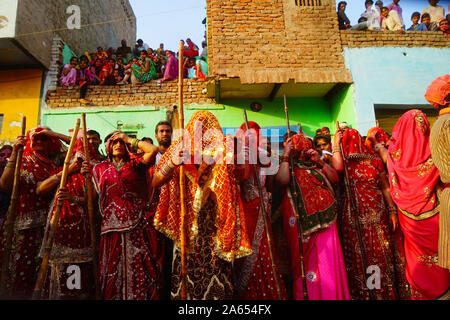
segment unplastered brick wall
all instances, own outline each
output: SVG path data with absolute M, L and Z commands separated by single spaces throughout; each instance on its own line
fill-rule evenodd
M 403 34 L 398 34 L 397 32 L 385 31 L 382 32 L 378 31 L 354 31 L 346 30 L 340 32 L 341 36 L 342 46 L 351 48 L 366 47 L 396 46 L 407 47 L 429 47 L 450 48 L 450 39 L 446 38 L 441 32 L 422 32 L 418 31 L 412 32 L 406 32 Z
M 345 67 L 334 1 L 323 0 L 320 6 L 297 6 L 295 0 L 207 0 L 209 73 L 213 75 L 223 77 L 239 77 L 243 83 L 273 82 L 286 82 L 286 79 L 294 79 L 298 82 L 311 82 L 307 79 L 301 78 L 301 74 L 310 74 L 316 72 L 334 75 L 329 77 L 309 77 L 322 79 L 335 78 L 341 80 L 348 79 L 349 75 Z M 255 78 L 254 74 L 262 74 Z
M 151 81 L 145 84 L 134 86 L 130 85 L 112 86 L 90 86 L 86 98 L 90 100 L 90 107 L 125 106 L 146 106 L 169 107 L 174 105 L 178 105 L 178 82 L 174 81 L 159 83 L 159 81 Z M 80 107 L 80 92 L 79 87 L 58 87 L 57 89 L 48 91 L 46 102 L 48 108 L 61 108 Z M 184 104 L 189 105 L 213 104 L 214 100 L 207 97 L 206 82 L 201 80 L 192 80 L 184 79 L 184 90 L 183 100 Z

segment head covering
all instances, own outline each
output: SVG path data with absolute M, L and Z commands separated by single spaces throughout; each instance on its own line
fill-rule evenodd
M 112 161 L 112 153 L 113 149 L 112 148 L 114 144 L 117 140 L 121 140 L 118 137 L 119 134 L 123 132 L 118 131 L 114 131 L 105 143 L 105 148 L 106 154 L 109 160 Z M 129 150 L 127 145 L 125 144 L 126 151 L 125 155 L 126 161 L 130 160 L 131 156 L 130 154 L 131 154 L 130 150 Z
M 47 136 L 49 139 L 47 154 L 45 155 L 35 153 L 34 148 L 34 141 L 36 137 L 42 134 L 42 131 L 47 130 L 51 131 L 50 127 L 44 126 L 38 126 L 29 130 L 28 130 L 26 138 L 27 138 L 27 142 L 24 151 L 24 156 L 28 156 L 32 155 L 37 157 L 46 162 L 52 161 L 51 159 L 58 155 L 62 149 L 62 145 L 59 139 L 54 137 Z
M 83 137 L 77 137 L 77 139 L 74 145 L 73 152 L 71 160 L 71 162 L 73 162 L 79 158 L 83 159 L 84 162 L 85 158 L 85 152 L 84 148 Z M 88 142 L 88 149 L 90 161 L 96 162 L 100 161 L 99 155 L 98 154 L 95 150 L 92 144 Z
M 367 159 L 380 160 L 379 156 L 372 150 L 367 147 L 364 140 L 358 131 L 354 129 L 348 129 L 344 131 L 342 142 L 343 152 L 344 156 L 348 159 Z
M 293 144 L 292 154 L 295 159 L 298 159 L 302 161 L 307 161 L 306 151 L 307 151 L 313 148 L 313 144 L 311 140 L 304 136 L 304 134 L 300 133 L 291 138 L 291 140 Z
M 425 114 L 419 110 L 414 109 L 407 112 L 402 116 L 394 127 L 392 135 L 392 141 L 389 147 L 388 167 L 391 192 L 394 202 L 404 211 L 416 217 L 425 214 L 424 217 L 429 216 L 430 212 L 437 206 L 437 201 L 435 193 L 435 188 L 439 178 L 439 171 L 435 166 L 431 157 L 430 144 L 430 126 Z
M 426 91 L 425 96 L 426 99 L 429 103 L 438 108 L 444 107 L 445 105 L 449 103 L 446 98 L 450 93 L 450 75 L 448 74 L 439 77 L 433 81 Z
M 213 237 L 214 249 L 219 258 L 232 262 L 236 258 L 243 257 L 251 254 L 251 245 L 248 237 L 240 199 L 238 183 L 235 177 L 233 165 L 215 163 L 211 165 L 202 164 L 198 169 L 192 164 L 185 164 L 186 180 L 186 213 L 185 217 L 186 225 L 186 248 L 187 252 L 193 252 L 194 245 L 198 232 L 197 218 L 203 204 L 207 201 L 216 201 L 214 221 L 217 230 Z M 225 151 L 225 139 L 217 118 L 209 111 L 196 111 L 185 128 L 191 138 L 188 147 L 192 152 L 197 152 L 197 156 Z M 172 177 L 162 188 L 158 208 L 155 214 L 154 224 L 156 229 L 170 238 L 179 245 L 180 241 L 180 192 L 179 177 L 180 171 L 177 167 Z M 180 137 L 172 144 L 162 157 L 156 169 L 156 173 L 160 172 L 180 149 L 182 141 Z M 210 130 L 214 130 L 216 135 L 207 137 L 205 133 Z M 202 144 L 197 143 L 202 136 Z
M 375 127 L 373 128 L 372 128 L 368 131 L 367 135 L 368 137 L 371 133 L 375 131 L 376 132 L 375 137 L 376 141 L 379 143 L 381 143 L 386 146 L 390 140 L 388 135 L 387 135 L 385 131 L 380 128 L 376 127 Z M 373 146 L 371 141 L 367 138 L 366 137 L 365 143 L 368 149 L 371 150 L 375 146 Z

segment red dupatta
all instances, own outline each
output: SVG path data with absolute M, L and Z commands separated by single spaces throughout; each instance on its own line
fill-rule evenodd
M 386 133 L 385 131 L 380 128 L 376 127 L 372 128 L 368 131 L 367 136 L 369 136 L 372 132 L 376 131 L 375 138 L 378 143 L 382 143 L 383 145 L 387 147 L 388 146 L 390 141 L 389 137 Z M 367 147 L 371 150 L 372 150 L 374 146 L 371 141 L 367 138 L 366 137 L 365 143 Z
M 424 219 L 432 216 L 438 212 L 438 203 L 436 195 L 436 188 L 439 178 L 439 172 L 431 157 L 430 144 L 430 126 L 425 114 L 419 110 L 414 109 L 407 112 L 402 116 L 394 127 L 392 135 L 392 141 L 389 147 L 388 167 L 391 192 L 394 201 L 399 207 L 404 214 L 411 218 L 418 219 Z

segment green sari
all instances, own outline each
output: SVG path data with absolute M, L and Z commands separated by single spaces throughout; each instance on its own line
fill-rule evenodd
M 144 60 L 149 63 L 149 72 L 145 72 L 141 65 L 138 66 L 133 64 L 131 67 L 132 67 L 134 76 L 135 76 L 138 81 L 144 83 L 157 78 L 155 66 L 154 62 L 149 58 L 148 57 Z

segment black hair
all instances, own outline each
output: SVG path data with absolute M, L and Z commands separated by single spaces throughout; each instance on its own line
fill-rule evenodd
M 360 23 L 368 20 L 367 19 L 366 17 L 361 17 L 358 19 L 358 23 Z
M 337 8 L 338 6 L 338 10 L 340 8 L 341 4 L 345 4 L 347 7 L 347 2 L 345 1 L 341 1 L 339 2 Z
M 97 135 L 101 141 L 101 137 L 100 133 L 94 130 L 88 130 L 86 134 L 89 135 Z
M 373 0 L 366 0 L 365 3 L 365 5 L 369 3 L 373 4 Z
M 152 144 L 154 144 L 153 139 L 152 139 L 149 137 L 145 137 L 141 139 L 143 141 L 147 141 L 151 143 Z
M 423 13 L 421 19 L 422 20 L 426 17 L 431 18 L 429 13 Z
M 141 55 L 144 51 L 145 55 L 149 55 L 148 54 L 146 50 L 141 50 L 140 53 Z
M 331 136 L 320 134 L 318 135 L 316 135 L 313 140 L 314 145 L 316 148 L 318 140 L 320 139 L 324 140 L 327 144 L 331 144 Z
M 1 147 L 0 150 L 1 151 L 5 150 L 3 149 L 8 149 L 12 151 L 13 149 L 14 148 L 10 145 L 5 145 Z
M 411 16 L 411 19 L 416 16 L 420 18 L 420 13 L 418 12 L 413 12 Z
M 156 125 L 155 130 L 155 134 L 159 133 L 158 132 L 159 125 L 160 126 L 165 125 L 170 127 L 171 129 L 171 133 L 173 130 L 171 123 L 167 121 L 161 121 Z
M 385 10 L 389 11 L 390 10 L 386 7 L 382 7 L 381 10 Z

